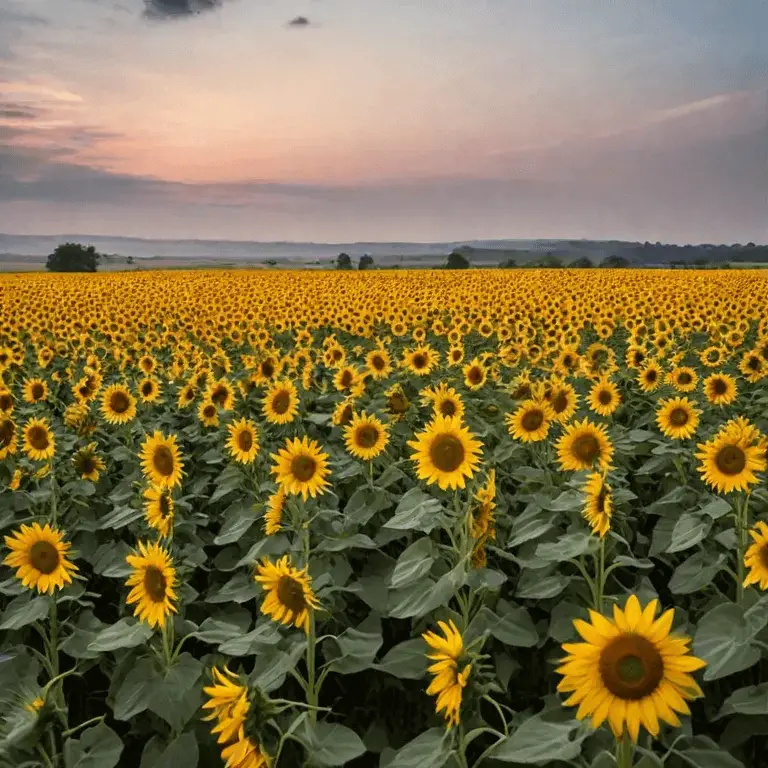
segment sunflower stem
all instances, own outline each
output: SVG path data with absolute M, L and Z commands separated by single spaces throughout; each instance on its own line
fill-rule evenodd
M 744 593 L 744 582 L 746 577 L 744 560 L 748 544 L 748 516 L 749 494 L 748 492 L 742 501 L 736 502 L 735 511 L 735 521 L 737 537 L 737 554 L 736 599 L 737 603 L 741 603 Z
M 459 722 L 458 727 L 458 747 L 456 755 L 457 761 L 460 767 L 461 768 L 468 768 L 468 764 L 466 754 L 465 736 L 463 723 Z
M 605 538 L 600 536 L 600 541 L 598 563 L 598 567 L 595 586 L 596 600 L 596 606 L 595 610 L 603 615 L 605 580 Z
M 315 617 L 314 612 L 311 608 L 309 611 L 309 626 L 307 636 L 307 654 L 306 658 L 307 668 L 307 685 L 306 689 L 307 703 L 310 707 L 309 714 L 309 718 L 312 723 L 316 722 L 318 701 L 317 696 L 318 691 L 315 682 L 316 668 L 316 638 Z
M 632 768 L 633 762 L 633 748 L 628 734 L 625 732 L 620 739 L 617 739 L 616 748 L 616 760 L 617 768 Z
M 171 649 L 171 645 L 168 631 L 169 621 L 167 620 L 163 622 L 161 631 L 163 650 L 163 659 L 167 670 L 172 664 Z
M 55 475 L 53 469 L 53 463 L 51 460 L 49 473 L 50 471 L 51 501 L 51 526 L 55 528 L 57 524 L 57 515 L 58 511 L 57 500 L 57 487 L 55 479 Z
M 369 475 L 369 481 L 370 487 L 373 491 L 374 486 L 373 467 L 373 461 L 369 459 L 368 463 Z

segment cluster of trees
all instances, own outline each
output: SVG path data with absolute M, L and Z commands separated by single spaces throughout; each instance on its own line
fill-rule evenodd
M 353 269 L 351 257 L 345 253 L 340 253 L 336 260 L 338 269 L 347 270 Z M 359 259 L 358 268 L 360 270 L 364 270 L 374 268 L 374 260 L 369 254 L 365 254 Z
M 94 246 L 86 246 L 76 243 L 68 242 L 57 246 L 47 259 L 46 267 L 49 271 L 58 272 L 96 272 L 101 255 L 95 250 Z

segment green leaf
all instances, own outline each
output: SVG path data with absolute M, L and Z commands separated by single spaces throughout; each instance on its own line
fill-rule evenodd
M 174 731 L 180 732 L 186 724 L 197 712 L 202 702 L 202 690 L 198 682 L 203 670 L 202 662 L 186 652 L 180 655 L 173 665 L 167 670 L 154 688 L 149 709 L 164 719 Z
M 726 603 L 716 606 L 700 619 L 694 639 L 693 648 L 695 655 L 707 662 L 703 677 L 706 681 L 715 680 L 751 667 L 761 658 L 760 649 L 752 646 L 750 642 L 754 635 L 745 619 L 743 610 L 738 604 Z
M 394 590 L 391 596 L 391 603 L 395 604 L 389 611 L 389 616 L 393 618 L 410 618 L 416 616 L 423 616 L 438 607 L 446 603 L 463 583 L 466 575 L 463 567 L 460 565 L 444 575 L 427 590 L 423 584 L 416 584 L 403 590 Z
M 695 743 L 683 750 L 674 749 L 674 753 L 685 759 L 688 764 L 694 768 L 745 768 L 743 763 L 721 748 L 715 741 L 705 736 L 695 736 L 691 740 Z
M 192 634 L 201 641 L 213 645 L 217 645 L 240 637 L 248 631 L 252 618 L 250 613 L 244 610 L 237 609 L 228 615 L 206 618 L 197 630 Z
M 142 759 L 142 768 L 196 768 L 199 760 L 199 753 L 196 736 L 190 732 L 182 734 L 169 744 L 165 750 L 154 758 L 146 763 Z
M 753 686 L 741 688 L 730 695 L 723 705 L 718 715 L 720 717 L 736 713 L 750 715 L 768 715 L 768 682 Z
M 391 587 L 397 589 L 407 586 L 416 581 L 423 579 L 430 571 L 434 561 L 432 556 L 433 548 L 431 540 L 427 537 L 421 537 L 401 554 L 396 563 L 390 582 Z
M 119 736 L 111 729 L 103 723 L 83 731 L 79 739 L 69 738 L 64 745 L 64 762 L 66 768 L 113 768 L 117 765 L 123 750 L 123 744 Z
M 31 597 L 31 593 L 27 592 L 11 600 L 3 614 L 0 630 L 16 630 L 43 619 L 48 616 L 50 609 L 50 598 L 46 596 Z
M 214 604 L 230 602 L 239 603 L 243 603 L 255 598 L 258 591 L 256 585 L 246 572 L 238 572 L 226 583 L 217 590 L 206 597 L 205 602 Z
M 378 545 L 369 537 L 362 533 L 356 533 L 351 535 L 336 537 L 325 537 L 315 549 L 317 552 L 338 552 L 353 549 L 376 549 Z
M 714 497 L 710 502 L 699 510 L 699 514 L 708 516 L 715 520 L 733 511 L 732 505 L 724 497 Z
M 591 536 L 586 533 L 573 533 L 560 536 L 556 542 L 543 543 L 538 545 L 534 556 L 538 559 L 551 562 L 564 562 L 577 557 L 588 551 L 590 544 Z
M 513 734 L 502 742 L 491 754 L 492 759 L 520 764 L 532 764 L 553 761 L 569 761 L 578 757 L 581 749 L 581 743 L 587 735 L 586 729 L 581 729 L 579 721 L 574 720 L 561 723 L 545 721 L 539 716 L 535 716 L 521 724 Z
M 582 509 L 585 502 L 585 498 L 582 492 L 574 490 L 564 490 L 558 497 L 546 504 L 546 508 L 551 511 L 561 512 L 572 511 L 578 511 Z
M 365 753 L 365 746 L 360 737 L 351 729 L 339 724 L 333 724 L 322 721 L 313 724 L 306 720 L 296 730 L 296 735 L 304 744 L 315 763 L 325 766 L 341 766 Z
M 382 761 L 381 768 L 443 768 L 448 760 L 452 753 L 451 740 L 444 729 L 432 728 L 421 734 L 401 748 L 392 758 L 385 763 Z
M 561 593 L 569 583 L 569 579 L 562 574 L 556 573 L 545 576 L 540 573 L 540 571 L 527 570 L 522 573 L 515 596 L 526 599 L 543 599 L 555 597 Z
M 545 512 L 539 507 L 535 505 L 531 505 L 522 514 L 515 518 L 507 545 L 507 549 L 510 549 L 528 541 L 538 538 L 548 531 L 553 527 L 552 520 L 555 515 Z
M 143 517 L 143 511 L 140 509 L 137 510 L 130 506 L 116 506 L 110 513 L 99 519 L 97 528 L 101 530 L 116 530 L 122 528 Z
M 669 553 L 681 552 L 694 546 L 704 539 L 710 531 L 712 524 L 711 520 L 704 517 L 698 512 L 685 512 L 677 520 L 672 531 L 671 541 L 666 551 Z
M 152 635 L 152 630 L 148 625 L 131 618 L 124 618 L 102 630 L 88 646 L 88 651 L 110 651 L 122 648 L 131 648 L 140 645 L 148 640 Z
M 378 478 L 376 478 L 374 482 L 376 487 L 385 489 L 396 482 L 408 476 L 394 464 L 390 464 Z
M 215 545 L 220 546 L 236 542 L 245 534 L 256 521 L 256 516 L 250 504 L 238 503 L 229 507 L 226 512 L 224 522 L 218 534 L 213 541 Z
M 335 640 L 339 648 L 340 654 L 332 663 L 332 670 L 341 674 L 352 674 L 371 668 L 377 653 L 383 642 L 380 626 L 376 631 L 363 631 L 358 628 L 351 628 L 347 630 Z
M 422 678 L 426 674 L 427 664 L 426 654 L 429 648 L 422 638 L 414 638 L 400 643 L 392 648 L 374 668 L 402 679 L 409 679 L 413 680 Z
M 675 594 L 689 594 L 705 588 L 710 585 L 715 575 L 724 567 L 726 558 L 722 552 L 715 557 L 711 553 L 704 550 L 695 554 L 682 563 L 674 572 L 669 583 L 670 590 Z
M 501 600 L 497 609 L 499 615 L 497 623 L 490 625 L 490 632 L 494 637 L 507 645 L 518 647 L 532 647 L 536 645 L 539 639 L 537 630 L 526 608 L 513 606 Z
M 270 621 L 265 621 L 247 634 L 238 636 L 224 642 L 219 647 L 220 653 L 236 657 L 251 655 L 278 644 L 280 640 L 280 634 L 276 624 Z
M 128 672 L 116 694 L 113 709 L 114 717 L 118 720 L 129 721 L 136 715 L 148 709 L 157 683 L 157 673 L 151 659 L 143 658 Z
M 428 533 L 438 525 L 443 514 L 443 507 L 437 499 L 425 493 L 419 487 L 413 487 L 403 495 L 396 509 L 393 517 L 384 524 L 385 528 L 400 530 L 416 530 Z

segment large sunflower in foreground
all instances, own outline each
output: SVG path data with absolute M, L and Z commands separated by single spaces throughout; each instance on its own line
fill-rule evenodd
M 306 436 L 302 439 L 296 438 L 286 440 L 285 447 L 279 450 L 278 454 L 271 454 L 271 458 L 276 462 L 271 471 L 276 477 L 276 481 L 289 493 L 302 496 L 305 501 L 309 495 L 313 497 L 324 492 L 330 483 L 326 479 L 330 472 L 328 465 L 328 455 L 322 451 L 318 443 L 314 440 L 309 440 Z
M 344 431 L 346 447 L 350 454 L 357 458 L 367 461 L 371 460 L 380 454 L 386 447 L 389 439 L 387 426 L 374 416 L 363 413 L 354 415 L 350 424 L 346 426 Z
M 39 461 L 51 459 L 55 453 L 55 437 L 49 426 L 47 419 L 31 419 L 25 426 L 23 431 L 24 441 L 23 447 L 24 451 L 30 459 Z
M 427 670 L 434 676 L 426 691 L 428 695 L 436 695 L 435 709 L 436 713 L 442 712 L 448 729 L 459 724 L 463 692 L 471 671 L 471 663 L 463 663 L 464 648 L 462 636 L 453 621 L 445 622 L 439 621 L 438 626 L 442 632 L 442 636 L 435 632 L 429 631 L 422 635 L 432 652 L 427 654 L 427 658 L 433 662 Z
M 610 529 L 613 507 L 613 503 L 610 486 L 602 473 L 591 473 L 583 489 L 586 496 L 586 500 L 583 515 L 594 533 L 603 538 Z
M 505 419 L 510 435 L 514 438 L 526 442 L 539 442 L 547 438 L 553 418 L 553 413 L 546 401 L 525 400 L 513 414 L 506 414 Z
M 696 409 L 694 403 L 684 396 L 660 401 L 657 412 L 656 421 L 660 429 L 665 436 L 676 440 L 687 439 L 694 435 L 698 426 L 700 410 Z
M 574 619 L 574 627 L 586 642 L 562 644 L 567 654 L 557 672 L 564 677 L 558 686 L 558 691 L 571 694 L 564 704 L 568 706 L 580 705 L 575 716 L 581 720 L 589 717 L 595 729 L 607 721 L 617 739 L 626 732 L 637 743 L 641 725 L 653 736 L 658 736 L 661 720 L 675 727 L 681 726 L 678 714 L 690 714 L 687 701 L 702 696 L 702 691 L 690 674 L 704 667 L 706 663 L 690 654 L 688 637 L 669 635 L 674 617 L 674 608 L 655 619 L 659 601 L 653 600 L 643 608 L 636 596 L 631 595 L 623 610 L 614 605 L 613 621 L 590 609 L 590 622 Z
M 614 449 L 604 426 L 591 423 L 586 419 L 566 426 L 564 435 L 558 440 L 557 447 L 559 461 L 562 469 L 575 471 L 596 468 L 603 470 L 608 469 L 613 455 Z
M 768 524 L 762 521 L 758 521 L 749 533 L 754 542 L 747 550 L 744 557 L 744 563 L 749 572 L 744 582 L 745 587 L 755 584 L 762 590 L 768 590 Z
M 124 424 L 129 422 L 135 418 L 136 414 L 136 399 L 129 390 L 125 386 L 118 384 L 113 384 L 105 389 L 102 395 L 100 409 L 106 421 L 111 424 Z
M 267 391 L 263 400 L 263 408 L 265 417 L 268 422 L 276 424 L 285 424 L 294 420 L 298 412 L 299 399 L 295 385 L 290 380 L 281 380 L 272 385 Z
M 143 474 L 156 486 L 173 488 L 181 484 L 184 463 L 180 454 L 175 435 L 166 436 L 161 432 L 156 430 L 151 437 L 147 437 L 142 445 L 140 456 Z
M 752 444 L 749 434 L 736 429 L 725 427 L 709 441 L 698 445 L 699 452 L 694 455 L 701 461 L 698 470 L 705 482 L 720 493 L 745 490 L 759 481 L 755 473 L 766 470 L 766 462 L 759 445 Z
M 228 426 L 229 438 L 227 442 L 227 446 L 231 454 L 237 462 L 244 464 L 249 464 L 254 461 L 260 450 L 256 426 L 251 420 L 243 418 Z
M 175 510 L 175 504 L 168 488 L 150 486 L 143 493 L 145 501 L 144 511 L 147 524 L 159 532 L 162 537 L 167 537 L 172 529 Z
M 415 440 L 407 442 L 414 451 L 410 457 L 417 465 L 417 476 L 429 484 L 437 483 L 441 490 L 461 488 L 465 488 L 465 478 L 471 478 L 479 465 L 482 445 L 458 419 L 451 417 L 436 416 L 434 420 L 426 426 L 425 430 L 415 436 Z
M 318 608 L 319 604 L 311 586 L 311 580 L 307 568 L 298 569 L 291 565 L 290 558 L 286 555 L 274 563 L 266 558 L 258 567 L 254 580 L 259 583 L 267 593 L 261 605 L 261 612 L 276 621 L 285 625 L 293 625 L 307 632 L 309 628 L 310 612 Z
M 29 526 L 24 524 L 11 536 L 5 536 L 5 544 L 12 552 L 4 558 L 4 564 L 17 569 L 16 578 L 27 588 L 36 589 L 40 592 L 52 594 L 56 589 L 72 582 L 72 574 L 79 569 L 65 557 L 71 548 L 71 544 L 63 541 L 63 533 L 47 524 L 42 527 L 36 522 Z
M 133 587 L 126 600 L 128 605 L 136 604 L 134 615 L 152 627 L 158 626 L 163 627 L 169 614 L 178 612 L 174 602 L 178 599 L 175 591 L 176 573 L 170 553 L 157 543 L 138 542 L 139 553 L 126 556 L 126 562 L 132 567 L 132 573 L 126 582 L 126 586 Z

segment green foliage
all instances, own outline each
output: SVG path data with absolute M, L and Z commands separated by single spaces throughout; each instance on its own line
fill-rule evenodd
M 85 246 L 75 243 L 68 242 L 56 247 L 48 257 L 46 267 L 51 272 L 96 272 L 98 261 L 100 257 L 93 246 Z
M 460 251 L 454 250 L 448 257 L 445 266 L 446 269 L 468 269 L 470 266 L 470 262 Z

